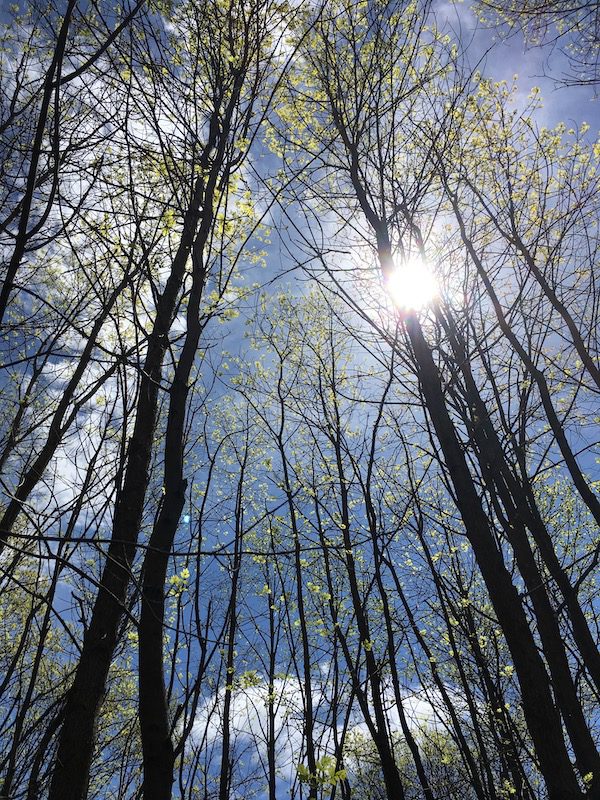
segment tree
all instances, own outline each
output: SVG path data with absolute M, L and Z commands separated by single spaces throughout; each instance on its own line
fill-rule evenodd
M 598 57 L 600 46 L 600 40 L 598 31 L 600 7 L 595 0 L 589 0 L 583 3 L 570 0 L 553 0 L 549 3 L 541 3 L 536 0 L 529 0 L 523 3 L 505 2 L 494 0 L 482 0 L 477 7 L 480 15 L 486 23 L 497 24 L 510 31 L 516 28 L 521 30 L 525 37 L 526 43 L 533 46 L 548 45 L 559 48 L 566 58 L 571 71 L 562 73 L 558 79 L 559 83 L 567 86 L 578 85 L 596 86 L 600 78 Z
M 598 148 L 586 129 L 538 128 L 538 94 L 517 112 L 515 88 L 466 69 L 462 46 L 436 24 L 437 3 L 350 2 L 291 4 L 267 0 L 182 0 L 130 4 L 121 12 L 99 3 L 17 9 L 1 40 L 4 94 L 0 135 L 10 157 L 4 169 L 4 223 L 3 416 L 0 426 L 0 619 L 1 793 L 12 798 L 214 798 L 290 796 L 299 800 L 369 797 L 554 800 L 595 796 L 600 773 L 596 710 L 600 689 L 596 584 L 600 515 L 597 480 L 598 298 L 596 283 Z
M 315 157 L 322 172 L 312 171 L 325 184 L 334 181 L 337 205 L 344 196 L 358 206 L 375 240 L 380 268 L 388 282 L 394 269 L 393 245 L 405 261 L 412 248 L 425 257 L 422 215 L 425 219 L 435 190 L 435 171 L 428 163 L 429 156 L 452 139 L 455 102 L 446 103 L 431 126 L 431 110 L 418 106 L 409 87 L 416 76 L 417 28 L 423 37 L 427 27 L 402 29 L 398 18 L 381 10 L 373 17 L 368 9 L 342 8 L 334 23 L 322 23 L 308 58 L 312 69 L 308 73 L 322 99 L 309 118 L 317 120 L 310 133 L 295 140 L 309 152 L 316 125 L 321 139 L 327 137 L 327 149 Z M 563 738 L 560 709 L 576 754 L 581 777 L 597 772 L 598 753 L 577 695 L 551 604 L 543 586 L 523 525 L 523 504 L 509 495 L 511 483 L 499 485 L 497 498 L 491 487 L 503 470 L 498 461 L 503 453 L 469 367 L 464 348 L 457 346 L 454 323 L 445 321 L 441 307 L 436 312 L 453 350 L 451 360 L 465 375 L 465 422 L 473 425 L 473 436 L 479 449 L 476 458 L 495 513 L 492 517 L 483 505 L 461 443 L 459 430 L 449 414 L 442 374 L 433 356 L 417 314 L 409 308 L 403 315 L 403 323 L 424 402 L 450 474 L 456 502 L 498 618 L 510 648 L 521 687 L 525 715 L 551 796 L 580 795 Z M 494 515 L 507 520 L 505 531 L 517 565 L 534 602 L 535 615 L 550 673 L 538 654 L 536 644 L 494 530 Z M 434 55 L 435 47 L 422 45 L 429 81 L 448 71 Z M 399 123 L 411 129 L 412 135 L 419 138 L 419 130 L 427 130 L 419 151 L 398 146 L 400 136 L 407 141 Z M 413 74 L 393 70 L 404 47 Z M 376 74 L 365 66 L 375 51 L 379 62 Z M 540 707 L 549 710 L 551 716 L 541 724 Z M 403 161 L 406 150 L 414 156 L 405 168 Z M 558 709 L 553 708 L 550 675 Z M 372 105 L 365 103 L 365 97 L 376 97 Z M 428 80 L 419 76 L 419 89 Z M 553 737 L 553 745 L 547 749 L 548 737 Z M 326 195 L 315 192 L 321 203 Z M 430 88 L 429 96 L 435 98 L 436 92 Z

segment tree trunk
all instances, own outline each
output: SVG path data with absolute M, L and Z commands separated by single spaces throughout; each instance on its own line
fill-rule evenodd
M 185 273 L 185 267 L 194 238 L 203 190 L 203 180 L 200 176 L 196 183 L 189 209 L 185 216 L 182 237 L 163 294 L 159 297 L 153 329 L 149 337 L 147 353 L 142 372 L 135 424 L 129 447 L 123 485 L 116 502 L 111 539 L 89 627 L 84 638 L 81 654 L 73 682 L 66 699 L 63 724 L 59 736 L 56 761 L 48 800 L 84 800 L 87 794 L 90 767 L 94 749 L 96 717 L 104 695 L 106 680 L 117 642 L 128 593 L 147 487 L 157 413 L 158 391 L 169 333 Z
M 520 599 L 504 563 L 472 480 L 465 457 L 446 406 L 439 375 L 416 315 L 410 312 L 405 321 L 407 332 L 414 352 L 426 406 L 440 444 L 455 490 L 457 503 L 466 531 L 512 656 L 521 689 L 524 713 L 551 800 L 582 800 L 583 796 L 573 770 L 564 741 L 560 717 L 554 703 L 547 673 L 528 625 Z

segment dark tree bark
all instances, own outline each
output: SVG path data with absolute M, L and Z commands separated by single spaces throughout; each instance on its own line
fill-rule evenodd
M 560 717 L 554 703 L 549 678 L 528 625 L 520 599 L 507 570 L 473 483 L 465 457 L 447 409 L 439 375 L 416 315 L 411 312 L 404 321 L 415 356 L 419 379 L 430 416 L 455 489 L 456 501 L 494 608 L 510 649 L 521 689 L 524 713 L 551 799 L 570 798 L 579 800 L 583 796 L 573 771 L 563 737 Z
M 254 102 L 258 100 L 258 87 L 264 76 L 259 72 L 254 78 L 251 100 L 245 98 L 240 108 L 240 99 L 245 85 L 252 80 L 250 73 L 253 59 L 259 57 L 263 33 L 254 31 L 251 19 L 247 24 L 241 53 L 236 55 L 237 65 L 230 67 L 229 79 L 219 87 L 210 123 L 211 137 L 200 160 L 201 173 L 207 173 L 206 182 L 200 203 L 202 209 L 198 231 L 192 249 L 192 284 L 186 314 L 187 330 L 171 386 L 165 443 L 164 494 L 159 514 L 151 535 L 143 566 L 142 602 L 139 635 L 139 700 L 141 733 L 144 758 L 144 800 L 163 800 L 171 795 L 174 751 L 164 683 L 163 649 L 164 593 L 169 554 L 173 544 L 184 503 L 187 485 L 184 476 L 185 421 L 192 369 L 196 360 L 201 335 L 209 317 L 201 317 L 201 303 L 208 275 L 209 241 L 215 234 L 214 228 L 218 191 L 224 191 L 241 158 L 234 148 L 234 136 L 249 132 L 252 121 Z M 229 281 L 223 275 L 220 284 L 222 294 Z M 252 21 L 259 27 L 262 22 L 257 18 Z M 234 43 L 230 43 L 232 58 Z
M 597 691 L 600 692 L 600 651 L 583 612 L 575 589 L 560 564 L 550 537 L 541 519 L 530 487 L 520 487 L 509 469 L 504 464 L 503 475 L 515 498 L 522 522 L 529 527 L 549 571 L 563 595 L 577 644 Z M 542 372 L 537 368 L 523 346 L 518 340 L 505 317 L 499 300 L 489 277 L 468 235 L 456 196 L 452 194 L 451 199 L 454 212 L 458 220 L 462 239 L 491 300 L 502 331 L 520 358 L 538 388 L 545 412 L 575 486 L 598 524 L 600 524 L 600 503 L 581 471 L 566 437 L 553 405 L 550 390 Z M 460 363 L 466 363 L 464 357 Z
M 186 263 L 194 241 L 204 186 L 203 175 L 196 179 L 191 203 L 185 217 L 182 236 L 164 291 L 160 296 L 143 366 L 134 428 L 127 454 L 127 464 L 115 509 L 111 538 L 97 596 L 72 685 L 66 697 L 63 722 L 59 737 L 56 762 L 49 794 L 50 800 L 82 800 L 86 797 L 90 766 L 95 743 L 95 722 L 105 691 L 106 680 L 117 642 L 127 598 L 149 476 L 158 403 L 158 393 L 169 333 L 185 274 Z

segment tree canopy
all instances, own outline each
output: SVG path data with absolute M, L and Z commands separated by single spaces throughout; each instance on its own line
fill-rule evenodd
M 596 83 L 597 33 L 587 25 L 596 5 L 483 2 L 470 9 L 430 0 L 128 0 L 123 3 L 35 0 L 0 10 L 0 256 L 3 282 L 0 291 L 0 799 L 232 800 L 236 798 L 334 800 L 582 800 L 600 797 L 600 617 L 597 568 L 600 555 L 600 291 L 598 287 L 600 148 L 594 106 L 558 123 L 562 91 L 590 100 Z M 570 84 L 548 99 L 523 76 L 505 77 L 507 52 L 514 58 L 534 42 L 543 60 L 553 45 Z

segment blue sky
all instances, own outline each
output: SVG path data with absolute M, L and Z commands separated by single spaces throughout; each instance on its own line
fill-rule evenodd
M 597 136 L 600 131 L 600 99 L 595 96 L 597 90 L 588 86 L 563 86 L 559 80 L 570 72 L 568 59 L 564 54 L 562 44 L 541 46 L 528 46 L 521 32 L 517 31 L 508 36 L 506 27 L 497 29 L 485 28 L 477 19 L 470 2 L 443 2 L 434 5 L 439 22 L 445 19 L 447 24 L 464 43 L 468 59 L 473 65 L 489 51 L 482 69 L 491 79 L 512 81 L 513 75 L 518 75 L 518 84 L 521 97 L 526 97 L 533 86 L 540 87 L 544 105 L 538 114 L 539 124 L 550 126 L 562 121 L 568 125 L 586 122 L 591 126 L 590 135 Z

